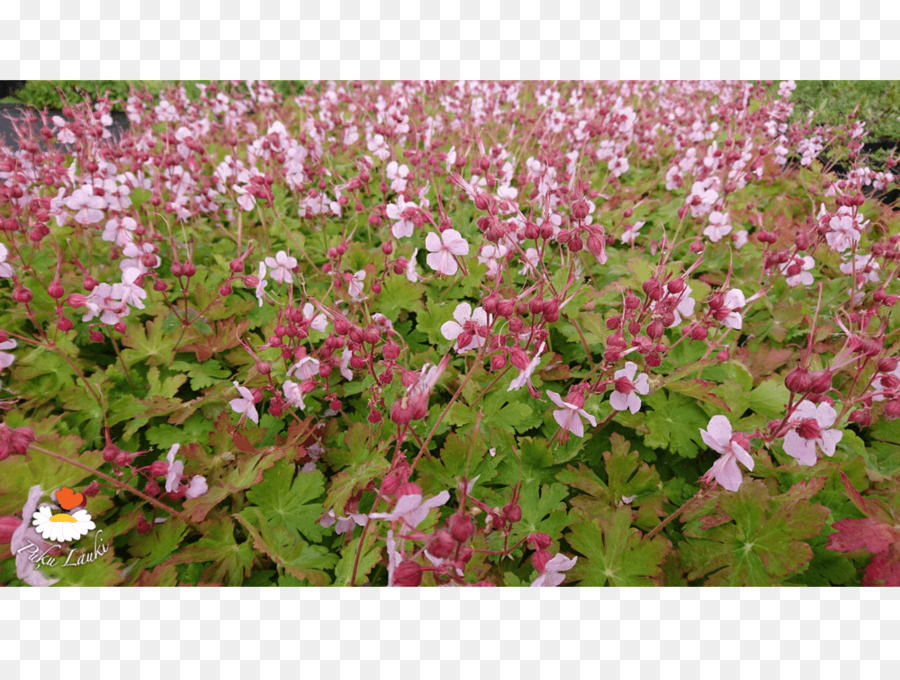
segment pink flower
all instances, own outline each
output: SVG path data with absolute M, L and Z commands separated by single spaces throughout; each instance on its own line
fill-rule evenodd
M 101 237 L 103 241 L 114 242 L 121 247 L 133 240 L 134 236 L 132 232 L 137 228 L 137 223 L 132 217 L 115 217 L 107 222 L 103 233 Z
M 0 278 L 11 278 L 13 274 L 13 267 L 5 261 L 8 255 L 8 250 L 4 244 L 0 243 Z
M 285 251 L 277 251 L 275 258 L 269 257 L 265 258 L 265 264 L 272 269 L 271 274 L 271 278 L 279 283 L 292 283 L 292 277 L 291 270 L 297 266 L 298 262 L 296 258 L 287 255 Z
M 710 238 L 710 241 L 717 242 L 723 237 L 731 232 L 732 226 L 728 224 L 729 218 L 728 213 L 723 213 L 719 211 L 711 211 L 709 218 L 709 225 L 705 228 L 703 233 Z
M 559 553 L 546 562 L 543 570 L 535 581 L 531 585 L 531 587 L 556 587 L 563 583 L 565 576 L 561 573 L 569 570 L 574 567 L 577 561 L 577 557 L 567 558 L 563 554 Z
M 13 532 L 10 543 L 10 549 L 15 558 L 17 577 L 29 585 L 36 587 L 44 587 L 54 585 L 59 579 L 50 579 L 37 571 L 37 564 L 31 557 L 38 557 L 48 551 L 53 544 L 43 539 L 34 528 L 31 523 L 39 501 L 44 493 L 40 485 L 35 485 L 30 488 L 28 497 L 22 510 L 23 520 L 17 529 Z
M 533 390 L 531 383 L 531 376 L 538 365 L 540 361 L 542 353 L 547 343 L 542 342 L 534 357 L 525 368 L 521 370 L 519 375 L 513 379 L 507 391 L 516 391 L 526 384 Z
M 320 362 L 311 356 L 308 355 L 303 357 L 288 370 L 287 375 L 295 377 L 299 380 L 304 381 L 318 375 Z
M 876 375 L 872 383 L 872 388 L 877 392 L 882 392 L 890 390 L 896 391 L 898 386 L 900 386 L 900 364 L 892 371 Z M 874 401 L 883 401 L 886 397 L 882 394 L 875 394 L 870 398 Z M 0 345 L 0 350 L 4 346 Z M 3 363 L 0 363 L 1 368 Z
M 368 140 L 367 145 L 368 149 L 376 155 L 379 159 L 383 161 L 390 157 L 390 150 L 382 134 L 375 134 L 372 138 Z
M 180 481 L 183 474 L 184 466 L 183 461 L 175 460 L 175 456 L 180 447 L 180 443 L 174 443 L 171 447 L 167 455 L 167 460 L 169 465 L 166 477 L 165 488 L 166 492 L 172 492 L 176 490 L 180 484 Z
M 74 217 L 76 222 L 85 225 L 99 222 L 103 217 L 102 209 L 107 207 L 106 200 L 102 197 L 93 195 L 93 186 L 89 185 L 84 185 L 81 189 L 76 189 L 73 193 L 66 201 L 66 205 L 69 209 L 77 211 Z
M 488 243 L 484 245 L 481 249 L 477 258 L 479 263 L 488 265 L 487 276 L 492 277 L 496 276 L 500 269 L 500 262 L 504 259 L 508 252 L 507 246 L 501 244 L 497 245 Z
M 348 285 L 348 292 L 351 298 L 355 302 L 363 299 L 363 282 L 366 276 L 365 270 L 359 270 L 350 279 Z
M 627 223 L 620 239 L 622 243 L 634 243 L 640 229 L 644 226 L 645 222 L 640 220 L 633 225 Z
M 813 283 L 813 276 L 809 272 L 813 267 L 815 263 L 813 258 L 809 256 L 805 256 L 795 255 L 791 260 L 780 266 L 781 273 L 786 275 L 786 282 L 788 286 L 793 287 L 799 285 L 808 286 Z
M 464 353 L 472 349 L 480 347 L 484 344 L 485 338 L 479 331 L 484 332 L 490 323 L 489 317 L 480 306 L 473 310 L 468 302 L 461 302 L 453 312 L 454 321 L 448 321 L 441 325 L 441 333 L 448 340 L 456 340 L 455 348 L 457 352 Z
M 266 275 L 267 271 L 266 266 L 264 262 L 260 262 L 259 269 L 258 282 L 255 288 L 255 294 L 259 303 L 259 307 L 262 307 L 265 294 L 265 289 L 267 285 Z
M 689 284 L 685 284 L 683 291 L 680 293 L 680 297 L 677 305 L 673 310 L 674 320 L 667 328 L 672 328 L 677 327 L 682 322 L 683 318 L 693 315 L 695 309 L 696 301 L 691 297 L 692 289 Z M 656 311 L 657 302 L 651 302 L 651 309 Z
M 326 528 L 336 525 L 335 530 L 338 535 L 351 531 L 356 527 L 353 525 L 364 526 L 369 519 L 367 515 L 358 513 L 351 513 L 349 517 L 340 517 L 336 516 L 332 508 L 327 515 L 320 520 L 320 525 Z
M 408 259 L 405 271 L 406 277 L 410 282 L 415 283 L 421 279 L 416 270 L 416 257 L 418 252 L 418 248 L 413 251 L 412 256 Z
M 722 455 L 701 479 L 708 482 L 714 479 L 725 489 L 731 491 L 737 491 L 742 481 L 742 476 L 737 461 L 741 462 L 748 470 L 752 471 L 754 467 L 754 461 L 746 450 L 749 446 L 749 439 L 740 433 L 733 433 L 731 424 L 727 417 L 719 414 L 711 418 L 707 430 L 700 429 L 702 439 L 708 446 Z
M 160 258 L 154 253 L 154 249 L 151 243 L 144 243 L 140 246 L 132 241 L 129 241 L 124 245 L 122 253 L 128 257 L 120 262 L 120 269 L 124 271 L 130 268 L 137 268 L 143 273 L 148 273 L 150 269 L 158 267 L 161 263 Z M 144 263 L 144 255 L 150 256 L 151 264 L 149 268 Z
M 283 392 L 287 402 L 289 405 L 300 408 L 302 410 L 306 409 L 303 400 L 303 393 L 299 386 L 301 385 L 289 380 L 284 382 L 283 387 Z
M 303 315 L 306 320 L 311 320 L 310 328 L 322 332 L 327 331 L 328 321 L 324 313 L 315 314 L 315 306 L 311 303 L 306 303 L 303 307 L 302 311 Z
M 735 248 L 739 250 L 748 242 L 748 234 L 747 230 L 740 230 L 732 234 L 732 238 Z
M 547 393 L 553 403 L 561 408 L 553 411 L 553 416 L 558 425 L 563 429 L 575 435 L 580 437 L 584 435 L 584 430 L 581 418 L 585 418 L 594 427 L 596 427 L 596 419 L 585 411 L 581 406 L 562 400 L 559 394 L 553 391 L 548 390 Z
M 192 478 L 185 492 L 185 499 L 191 499 L 196 498 L 205 494 L 208 490 L 208 486 L 205 477 L 200 475 L 194 475 Z
M 632 414 L 637 413 L 641 406 L 641 400 L 637 394 L 647 395 L 649 391 L 648 376 L 642 372 L 635 380 L 635 376 L 638 366 L 632 362 L 626 362 L 625 367 L 614 373 L 614 391 L 610 397 L 610 403 L 614 409 L 621 411 L 628 409 Z
M 387 217 L 396 222 L 392 227 L 392 233 L 395 238 L 409 237 L 413 234 L 415 223 L 406 217 L 411 217 L 410 213 L 417 208 L 416 203 L 404 201 L 402 195 L 398 195 L 395 203 L 388 204 L 386 208 Z
M 4 351 L 0 351 L 0 370 L 7 368 L 12 364 L 15 359 L 15 355 Z M 18 342 L 14 339 L 8 339 L 0 344 L 0 350 L 8 350 L 16 348 Z
M 386 174 L 391 181 L 391 189 L 395 192 L 401 192 L 405 191 L 407 184 L 407 178 L 409 174 L 409 168 L 405 165 L 399 165 L 397 161 L 392 161 L 387 165 Z
M 235 381 L 233 383 L 240 393 L 241 398 L 232 400 L 228 403 L 234 411 L 241 414 L 240 422 L 247 418 L 258 424 L 258 414 L 254 404 L 254 399 L 252 393 L 248 388 L 241 386 Z
M 808 400 L 803 400 L 789 418 L 789 423 L 792 428 L 784 437 L 784 449 L 787 454 L 797 459 L 800 464 L 808 466 L 814 465 L 817 459 L 816 450 L 816 445 L 829 457 L 834 454 L 836 445 L 842 438 L 842 432 L 835 429 L 829 429 L 835 422 L 837 415 L 836 409 L 825 401 L 816 405 Z
M 342 358 L 340 368 L 341 375 L 347 380 L 353 380 L 353 373 L 349 366 L 350 359 L 352 358 L 353 354 L 351 350 L 344 348 L 342 352 Z
M 427 263 L 431 268 L 440 273 L 450 276 L 454 275 L 458 270 L 458 265 L 454 256 L 465 255 L 469 252 L 469 245 L 455 229 L 447 229 L 439 235 L 433 232 L 429 233 L 426 238 L 426 247 L 429 253 L 426 259 Z
M 726 327 L 738 330 L 742 329 L 742 316 L 740 311 L 746 304 L 746 299 L 743 293 L 740 289 L 731 289 L 725 294 L 723 306 L 714 312 L 714 317 Z
M 857 255 L 841 264 L 839 268 L 841 272 L 849 276 L 855 273 L 857 284 L 862 285 L 866 282 L 877 282 L 879 279 L 878 271 L 880 266 L 871 253 L 866 255 Z
M 430 509 L 444 505 L 450 498 L 449 491 L 445 490 L 424 502 L 421 493 L 411 493 L 399 497 L 391 513 L 369 513 L 369 519 L 382 519 L 393 522 L 401 521 L 404 528 L 414 529 L 424 520 Z M 401 529 L 400 535 L 406 532 Z
M 859 227 L 853 215 L 843 212 L 846 208 L 841 208 L 837 215 L 833 216 L 829 222 L 830 231 L 826 235 L 826 241 L 831 248 L 836 251 L 841 252 L 851 247 L 860 240 L 860 234 Z
M 135 282 L 143 275 L 139 269 L 131 267 L 123 271 L 122 282 L 113 286 L 117 293 L 123 303 L 129 304 L 138 309 L 144 309 L 145 307 L 142 300 L 146 298 L 147 294 L 143 287 Z

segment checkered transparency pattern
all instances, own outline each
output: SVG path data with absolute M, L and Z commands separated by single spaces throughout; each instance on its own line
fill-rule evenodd
M 345 678 L 466 677 L 563 679 L 620 677 L 631 678 L 830 678 L 875 680 L 900 677 L 900 589 L 424 589 L 420 590 L 358 589 L 9 589 L 0 591 L 0 678 L 194 677 L 289 678 L 339 677 Z
M 246 78 L 289 79 L 440 79 L 731 78 L 895 78 L 900 76 L 900 4 L 887 0 L 821 0 L 815 3 L 791 3 L 778 0 L 606 0 L 449 0 L 399 3 L 394 0 L 224 0 L 215 3 L 151 0 L 124 3 L 119 0 L 4 0 L 0 20 L 0 72 L 7 78 L 54 79 L 167 79 Z

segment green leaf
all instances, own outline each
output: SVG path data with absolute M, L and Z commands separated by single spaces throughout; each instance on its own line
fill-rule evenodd
M 300 580 L 307 579 L 314 586 L 329 586 L 330 580 L 326 571 L 334 567 L 338 559 L 326 547 L 318 545 L 310 545 L 299 538 L 296 532 L 284 526 L 274 526 L 267 521 L 258 508 L 249 507 L 233 517 L 246 529 L 252 540 L 255 549 L 263 553 L 286 570 L 288 574 Z
M 539 532 L 547 534 L 554 538 L 560 535 L 563 529 L 576 520 L 567 510 L 564 500 L 568 495 L 568 490 L 565 485 L 556 483 L 539 486 L 535 484 L 524 485 L 520 490 L 519 502 L 522 512 L 522 519 L 514 525 L 510 538 L 511 543 L 533 533 Z
M 199 562 L 213 562 L 212 566 L 204 573 L 203 580 L 208 583 L 217 583 L 227 586 L 238 586 L 243 584 L 244 579 L 250 575 L 255 555 L 250 545 L 246 542 L 236 543 L 234 536 L 234 524 L 230 518 L 224 517 L 217 520 L 204 523 L 204 535 L 198 541 L 187 546 L 172 558 L 172 564 Z
M 785 415 L 790 392 L 784 385 L 783 380 L 779 377 L 774 377 L 766 380 L 750 392 L 750 408 L 755 412 L 770 418 L 781 417 Z
M 355 582 L 351 583 L 354 565 L 356 561 L 357 552 L 359 548 L 361 537 L 355 538 L 343 551 L 340 559 L 335 570 L 335 577 L 334 586 L 356 586 L 363 585 L 369 582 L 368 575 L 375 566 L 381 559 L 381 546 L 377 535 L 373 532 L 369 532 L 367 536 L 364 550 L 358 562 Z
M 265 472 L 262 481 L 247 491 L 247 500 L 258 508 L 264 518 L 275 527 L 282 526 L 298 532 L 311 541 L 320 541 L 325 530 L 317 521 L 323 513 L 323 507 L 320 499 L 324 492 L 324 475 L 318 470 L 296 474 L 296 465 L 286 460 L 282 460 Z
M 645 542 L 639 530 L 631 527 L 632 513 L 626 508 L 606 511 L 594 521 L 577 523 L 570 528 L 565 537 L 568 542 L 581 556 L 569 574 L 574 581 L 580 581 L 582 586 L 611 586 L 615 587 L 660 585 L 662 577 L 662 563 L 670 549 L 669 540 L 659 536 Z
M 137 323 L 128 324 L 127 330 L 122 339 L 122 343 L 128 348 L 122 351 L 123 359 L 128 367 L 140 362 L 145 362 L 156 365 L 168 365 L 172 362 L 174 346 L 178 336 L 174 334 L 165 332 L 162 316 L 149 321 L 144 325 Z
M 648 432 L 644 437 L 645 445 L 659 449 L 667 449 L 683 457 L 690 458 L 696 457 L 700 450 L 698 445 L 702 443 L 700 429 L 707 427 L 709 419 L 700 407 L 686 397 L 674 393 L 666 395 L 665 390 L 658 390 L 645 399 L 653 409 L 647 413 L 645 424 Z
M 176 361 L 171 366 L 172 371 L 185 371 L 190 379 L 191 389 L 198 392 L 205 388 L 218 384 L 223 380 L 228 378 L 231 374 L 229 370 L 222 367 L 221 363 L 213 358 L 200 364 L 182 361 Z
M 772 497 L 762 480 L 745 480 L 736 493 L 716 488 L 711 498 L 685 513 L 684 518 L 687 522 L 683 532 L 688 539 L 680 544 L 680 556 L 688 572 L 688 581 L 706 577 L 705 586 L 778 586 L 786 575 L 803 569 L 813 559 L 813 550 L 804 540 L 818 535 L 828 519 L 829 511 L 824 505 L 811 503 L 810 499 L 824 487 L 825 477 L 805 482 L 797 482 L 787 493 Z
M 396 321 L 402 312 L 421 311 L 425 309 L 421 299 L 424 292 L 424 286 L 420 283 L 412 283 L 403 274 L 386 277 L 382 285 L 382 289 L 378 296 L 378 311 L 392 321 Z

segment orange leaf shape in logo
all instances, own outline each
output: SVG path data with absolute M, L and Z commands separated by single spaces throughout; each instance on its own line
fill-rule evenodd
M 57 502 L 60 506 L 60 507 L 67 511 L 84 504 L 84 494 L 74 492 L 69 487 L 63 487 L 56 491 L 56 495 Z

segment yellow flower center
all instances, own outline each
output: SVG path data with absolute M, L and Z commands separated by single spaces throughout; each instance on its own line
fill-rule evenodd
M 77 522 L 77 520 L 71 516 L 63 513 L 52 515 L 49 519 L 49 521 L 54 522 Z

